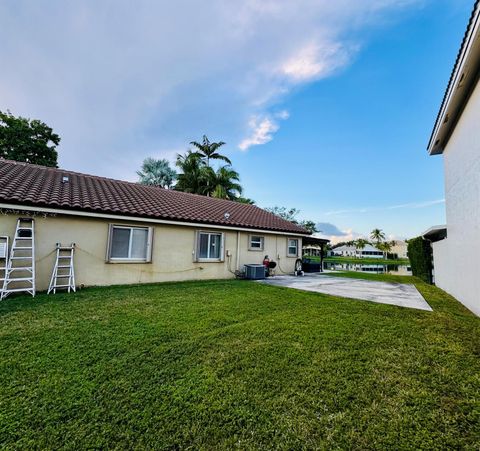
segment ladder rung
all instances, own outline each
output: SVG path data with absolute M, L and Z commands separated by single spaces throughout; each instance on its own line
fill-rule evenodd
M 13 257 L 9 257 L 13 260 L 28 259 L 32 259 L 32 256 L 11 256 Z
M 4 293 L 19 292 L 29 292 L 33 291 L 33 288 L 29 287 L 24 287 L 26 288 L 22 288 L 8 289 L 3 290 Z
M 32 248 L 31 246 L 27 247 L 23 247 L 15 246 L 17 247 L 13 247 L 12 250 L 12 251 L 19 250 L 31 250 Z
M 17 230 L 33 230 L 33 228 L 31 227 L 18 227 Z
M 26 271 L 24 270 L 32 271 L 32 267 L 12 267 L 8 269 L 10 270 L 8 271 Z
M 16 237 L 14 238 L 15 242 L 17 240 L 31 240 L 34 238 L 32 237 Z
M 58 265 L 57 268 L 69 268 L 72 266 L 68 265 Z
M 55 285 L 51 288 L 65 288 L 72 287 L 73 289 L 73 286 L 69 284 L 64 284 L 60 285 Z
M 18 282 L 23 281 L 33 281 L 33 277 L 10 277 L 7 282 L 8 283 Z
M 70 275 L 57 275 L 56 277 L 57 279 L 62 278 L 69 278 L 72 276 Z

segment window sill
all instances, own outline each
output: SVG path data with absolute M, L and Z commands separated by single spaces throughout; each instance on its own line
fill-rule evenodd
M 265 250 L 263 249 L 253 248 L 249 248 L 248 251 L 257 252 L 262 252 Z
M 299 256 L 297 255 L 287 255 L 287 258 L 299 258 Z
M 129 264 L 147 264 L 152 262 L 150 261 L 134 259 L 111 259 L 106 262 L 106 263 L 115 264 L 119 263 L 122 264 L 128 263 Z
M 198 259 L 194 262 L 197 263 L 220 263 L 224 262 L 224 259 Z

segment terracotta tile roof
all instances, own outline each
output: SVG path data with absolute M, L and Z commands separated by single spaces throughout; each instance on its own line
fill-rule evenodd
M 305 229 L 257 207 L 226 200 L 218 199 L 122 181 L 41 166 L 0 159 L 0 202 L 4 203 L 81 211 L 188 222 L 305 234 L 310 234 Z M 68 182 L 62 182 L 63 176 L 68 176 Z M 225 219 L 225 213 L 229 213 L 229 217 Z

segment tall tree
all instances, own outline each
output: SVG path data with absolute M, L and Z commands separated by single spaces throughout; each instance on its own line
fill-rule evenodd
M 189 150 L 185 155 L 177 154 L 176 166 L 179 168 L 180 172 L 177 177 L 176 190 L 196 194 L 207 195 L 209 180 L 211 177 L 211 172 L 206 165 L 198 153 Z
M 369 243 L 366 239 L 360 238 L 354 241 L 354 246 L 357 248 L 355 249 L 360 249 L 360 250 L 365 248 Z
M 308 231 L 313 234 L 314 233 L 319 232 L 319 231 L 315 222 L 310 220 L 301 220 L 298 224 Z
M 255 205 L 256 203 L 253 199 L 241 196 L 239 196 L 234 200 L 240 203 L 252 205 Z
M 286 220 L 291 222 L 298 223 L 297 219 L 296 218 L 300 212 L 300 210 L 293 208 L 288 209 L 285 207 L 273 206 L 275 207 L 269 207 L 265 208 L 265 210 L 278 216 Z
M 52 129 L 40 120 L 32 120 L 21 117 L 16 117 L 8 111 L 5 113 L 0 111 L 0 157 L 7 159 L 52 167 L 58 167 L 57 159 L 58 155 L 56 148 L 60 142 L 60 137 L 54 133 Z
M 157 186 L 165 188 L 170 188 L 173 184 L 177 177 L 176 171 L 170 167 L 168 160 L 162 159 L 146 158 L 143 162 L 141 170 L 136 172 L 139 177 L 140 184 Z
M 377 248 L 381 251 L 382 251 L 385 259 L 388 257 L 388 253 L 391 251 L 392 247 L 390 242 L 378 242 L 376 245 Z
M 193 145 L 197 149 L 196 152 L 201 158 L 205 160 L 207 167 L 210 167 L 210 160 L 214 159 L 223 161 L 230 165 L 231 165 L 231 161 L 225 156 L 216 151 L 222 146 L 226 143 L 222 141 L 218 142 L 210 142 L 207 136 L 204 135 L 201 143 L 194 141 L 189 144 Z
M 373 229 L 370 235 L 370 238 L 376 242 L 377 244 L 384 241 L 385 239 L 385 235 L 383 231 L 380 229 L 376 228 L 374 229 Z
M 211 183 L 209 183 L 209 187 L 211 196 L 217 198 L 236 200 L 242 193 L 242 187 L 239 183 L 239 174 L 229 166 L 220 167 L 215 173 L 210 167 L 211 175 Z

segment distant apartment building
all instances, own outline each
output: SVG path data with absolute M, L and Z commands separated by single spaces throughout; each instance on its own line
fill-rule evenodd
M 391 249 L 389 253 L 397 256 L 397 258 L 402 259 L 408 259 L 408 245 L 405 241 L 399 240 L 395 240 L 390 242 L 392 245 Z

